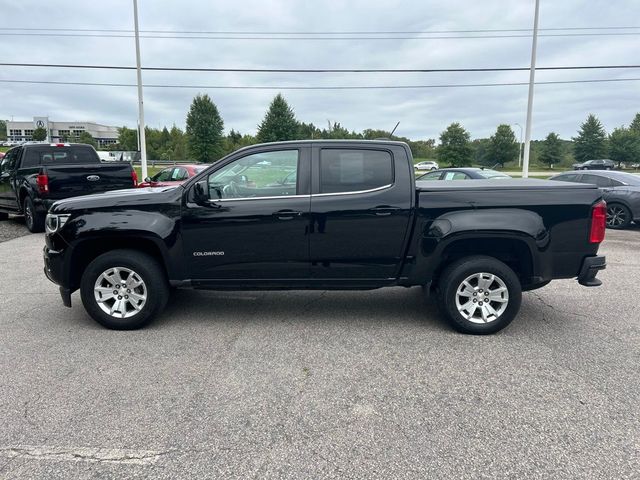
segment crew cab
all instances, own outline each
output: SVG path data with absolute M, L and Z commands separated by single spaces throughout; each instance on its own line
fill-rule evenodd
M 129 163 L 121 162 L 101 163 L 99 156 L 91 145 L 59 143 L 55 144 L 34 143 L 23 145 L 8 151 L 0 164 L 0 220 L 6 219 L 9 213 L 24 214 L 27 228 L 33 233 L 43 231 L 46 212 L 55 201 L 65 198 L 133 187 L 137 185 L 137 175 Z
M 172 287 L 235 290 L 314 289 L 328 290 L 423 286 L 426 292 L 435 291 L 446 320 L 459 331 L 477 334 L 493 333 L 507 326 L 520 310 L 521 292 L 542 287 L 554 279 L 573 278 L 586 287 L 601 285 L 595 274 L 605 267 L 605 258 L 597 253 L 605 231 L 606 208 L 599 190 L 593 185 L 535 180 L 415 182 L 411 151 L 405 143 L 390 141 L 344 141 L 281 142 L 251 146 L 234 152 L 178 187 L 122 191 L 58 201 L 52 207 L 46 221 L 45 275 L 59 286 L 63 304 L 71 307 L 71 293 L 78 289 L 86 311 L 100 324 L 117 330 L 144 327 L 164 309 Z

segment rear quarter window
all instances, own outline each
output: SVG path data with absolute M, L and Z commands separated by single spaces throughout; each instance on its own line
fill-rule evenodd
M 369 190 L 393 184 L 393 162 L 391 154 L 387 151 L 362 149 L 322 149 L 320 153 L 320 193 L 330 193 L 351 192 Z

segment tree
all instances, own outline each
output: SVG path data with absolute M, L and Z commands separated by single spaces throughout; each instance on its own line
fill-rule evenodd
M 0 120 L 0 140 L 4 141 L 7 140 L 7 128 L 6 121 L 4 120 Z
M 552 132 L 547 135 L 541 147 L 541 152 L 539 157 L 540 161 L 550 166 L 560 164 L 563 158 L 563 151 L 562 142 L 557 134 Z
M 292 140 L 296 139 L 299 127 L 292 108 L 288 104 L 282 95 L 279 94 L 274 97 L 264 118 L 258 128 L 257 138 L 259 142 L 270 142 Z
M 90 133 L 84 131 L 82 132 L 81 132 L 77 138 L 77 143 L 80 143 L 92 145 L 93 147 L 97 149 L 98 148 L 98 144 L 96 140 L 92 137 Z
M 452 166 L 460 167 L 463 166 L 470 166 L 472 161 L 472 149 L 470 143 L 470 134 L 457 122 L 448 126 L 446 130 L 441 133 L 440 138 L 440 144 L 437 149 L 438 160 L 442 163 L 446 163 Z
M 631 130 L 639 134 L 640 134 L 640 113 L 637 113 L 634 118 L 630 125 L 630 130 Z
M 47 132 L 45 128 L 39 127 L 33 131 L 32 138 L 35 141 L 42 141 L 46 140 L 47 136 Z
M 186 123 L 186 128 L 187 142 L 190 155 L 197 161 L 202 162 L 212 162 L 217 160 L 223 155 L 223 135 L 224 123 L 216 106 L 207 94 L 202 95 L 198 95 L 194 98 L 187 116 Z
M 471 142 L 472 154 L 472 163 L 482 165 L 488 166 L 492 166 L 496 163 L 492 159 L 492 158 L 489 152 L 490 142 L 490 138 L 481 138 L 479 139 L 475 139 Z
M 630 128 L 625 128 L 624 126 L 615 129 L 609 136 L 610 154 L 610 158 L 618 163 L 618 167 L 623 162 L 633 162 L 640 159 L 640 133 Z
M 118 129 L 118 143 L 123 151 L 138 151 L 138 134 L 137 130 L 128 128 L 123 126 L 123 127 Z
M 498 162 L 503 168 L 505 163 L 518 159 L 519 151 L 519 146 L 514 133 L 510 126 L 506 124 L 502 124 L 498 126 L 494 135 L 490 137 L 488 148 L 489 161 L 494 164 Z
M 170 141 L 171 149 L 171 159 L 179 161 L 183 161 L 187 159 L 187 152 L 186 137 L 183 131 L 174 124 L 170 131 L 171 143 Z
M 574 153 L 575 157 L 578 162 L 583 162 L 588 160 L 605 158 L 607 154 L 607 139 L 605 129 L 595 115 L 589 114 L 588 118 L 582 125 L 577 137 L 573 137 L 574 143 Z

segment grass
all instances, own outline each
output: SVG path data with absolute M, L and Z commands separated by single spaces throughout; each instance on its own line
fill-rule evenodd
M 147 171 L 148 169 L 148 176 L 151 177 L 163 169 L 167 167 L 168 166 L 159 166 L 155 167 L 151 166 L 148 166 Z M 141 170 L 141 166 L 134 166 L 134 170 L 135 170 L 138 176 L 139 181 L 143 181 Z

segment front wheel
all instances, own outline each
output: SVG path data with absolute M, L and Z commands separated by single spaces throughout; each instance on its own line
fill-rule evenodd
M 450 325 L 455 329 L 463 333 L 476 334 L 491 334 L 501 330 L 511 323 L 519 311 L 521 300 L 521 287 L 519 279 L 512 269 L 502 262 L 492 257 L 484 256 L 470 256 L 457 261 L 446 267 L 438 282 L 440 307 Z
M 83 274 L 81 281 L 81 297 L 85 309 L 94 320 L 107 328 L 121 330 L 131 330 L 143 327 L 152 321 L 156 315 L 160 313 L 166 304 L 169 296 L 169 286 L 164 271 L 156 260 L 146 254 L 132 250 L 114 250 L 98 257 L 90 263 Z

